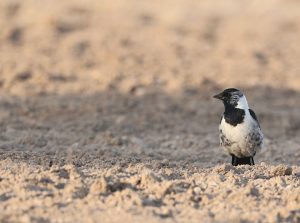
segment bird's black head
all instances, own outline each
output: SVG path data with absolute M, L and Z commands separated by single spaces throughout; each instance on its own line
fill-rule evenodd
M 214 96 L 213 97 L 220 100 L 224 102 L 225 107 L 227 106 L 231 106 L 235 107 L 237 106 L 240 99 L 241 98 L 244 96 L 242 92 L 242 91 L 239 90 L 234 88 L 229 88 L 227 89 L 226 89 L 222 92 Z

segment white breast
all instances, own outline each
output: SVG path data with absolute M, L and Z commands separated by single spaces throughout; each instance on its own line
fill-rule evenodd
M 236 125 L 238 126 L 233 126 L 227 123 L 223 117 L 219 127 L 220 133 L 220 138 L 222 133 L 230 143 L 223 145 L 224 149 L 230 154 L 233 154 L 238 157 L 244 157 L 253 156 L 257 149 L 258 149 L 257 146 L 253 146 L 253 144 L 251 144 L 251 140 L 249 136 L 254 132 L 258 132 L 257 133 L 262 135 L 261 131 L 256 122 L 251 116 L 248 109 L 246 110 L 245 111 L 245 115 L 243 123 Z

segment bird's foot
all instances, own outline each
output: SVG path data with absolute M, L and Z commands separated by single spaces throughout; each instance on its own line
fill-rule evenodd
M 232 154 L 231 153 L 232 159 L 232 164 L 233 166 L 244 165 L 255 165 L 253 157 L 254 156 L 246 157 L 239 158 Z

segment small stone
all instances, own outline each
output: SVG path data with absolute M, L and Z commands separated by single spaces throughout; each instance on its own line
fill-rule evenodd
M 90 188 L 90 192 L 96 194 L 103 193 L 107 193 L 109 189 L 108 183 L 105 177 L 102 176 L 102 177 L 93 183 Z
M 233 167 L 229 164 L 224 164 L 220 166 L 215 168 L 215 172 L 219 173 L 220 174 L 224 174 L 230 171 Z
M 291 175 L 292 173 L 292 168 L 288 166 L 282 165 L 280 165 L 271 170 L 272 175 L 275 176 L 282 176 Z
M 155 215 L 156 215 L 162 218 L 165 218 L 172 217 L 172 211 L 169 209 L 164 207 L 159 210 L 157 212 L 155 209 L 154 214 Z
M 196 194 L 200 194 L 202 190 L 201 189 L 200 187 L 195 187 L 194 189 L 193 187 L 193 192 Z
M 257 188 L 253 187 L 251 188 L 250 189 L 250 195 L 253 196 L 257 196 L 255 197 L 259 196 L 259 190 Z

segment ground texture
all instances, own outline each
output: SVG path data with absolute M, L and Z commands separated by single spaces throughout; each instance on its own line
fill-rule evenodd
M 79 0 L 44 1 L 30 0 L 17 1 L 1 0 L 0 8 L 0 222 L 241 222 L 300 222 L 300 101 L 300 3 L 294 0 L 278 1 L 274 0 L 258 1 L 167 0 L 163 1 L 117 0 L 113 1 Z M 258 165 L 233 167 L 229 164 L 231 158 L 219 148 L 218 125 L 223 108 L 219 101 L 212 100 L 212 96 L 228 86 L 242 89 L 247 97 L 251 108 L 255 110 L 265 135 L 265 149 L 254 158 Z

